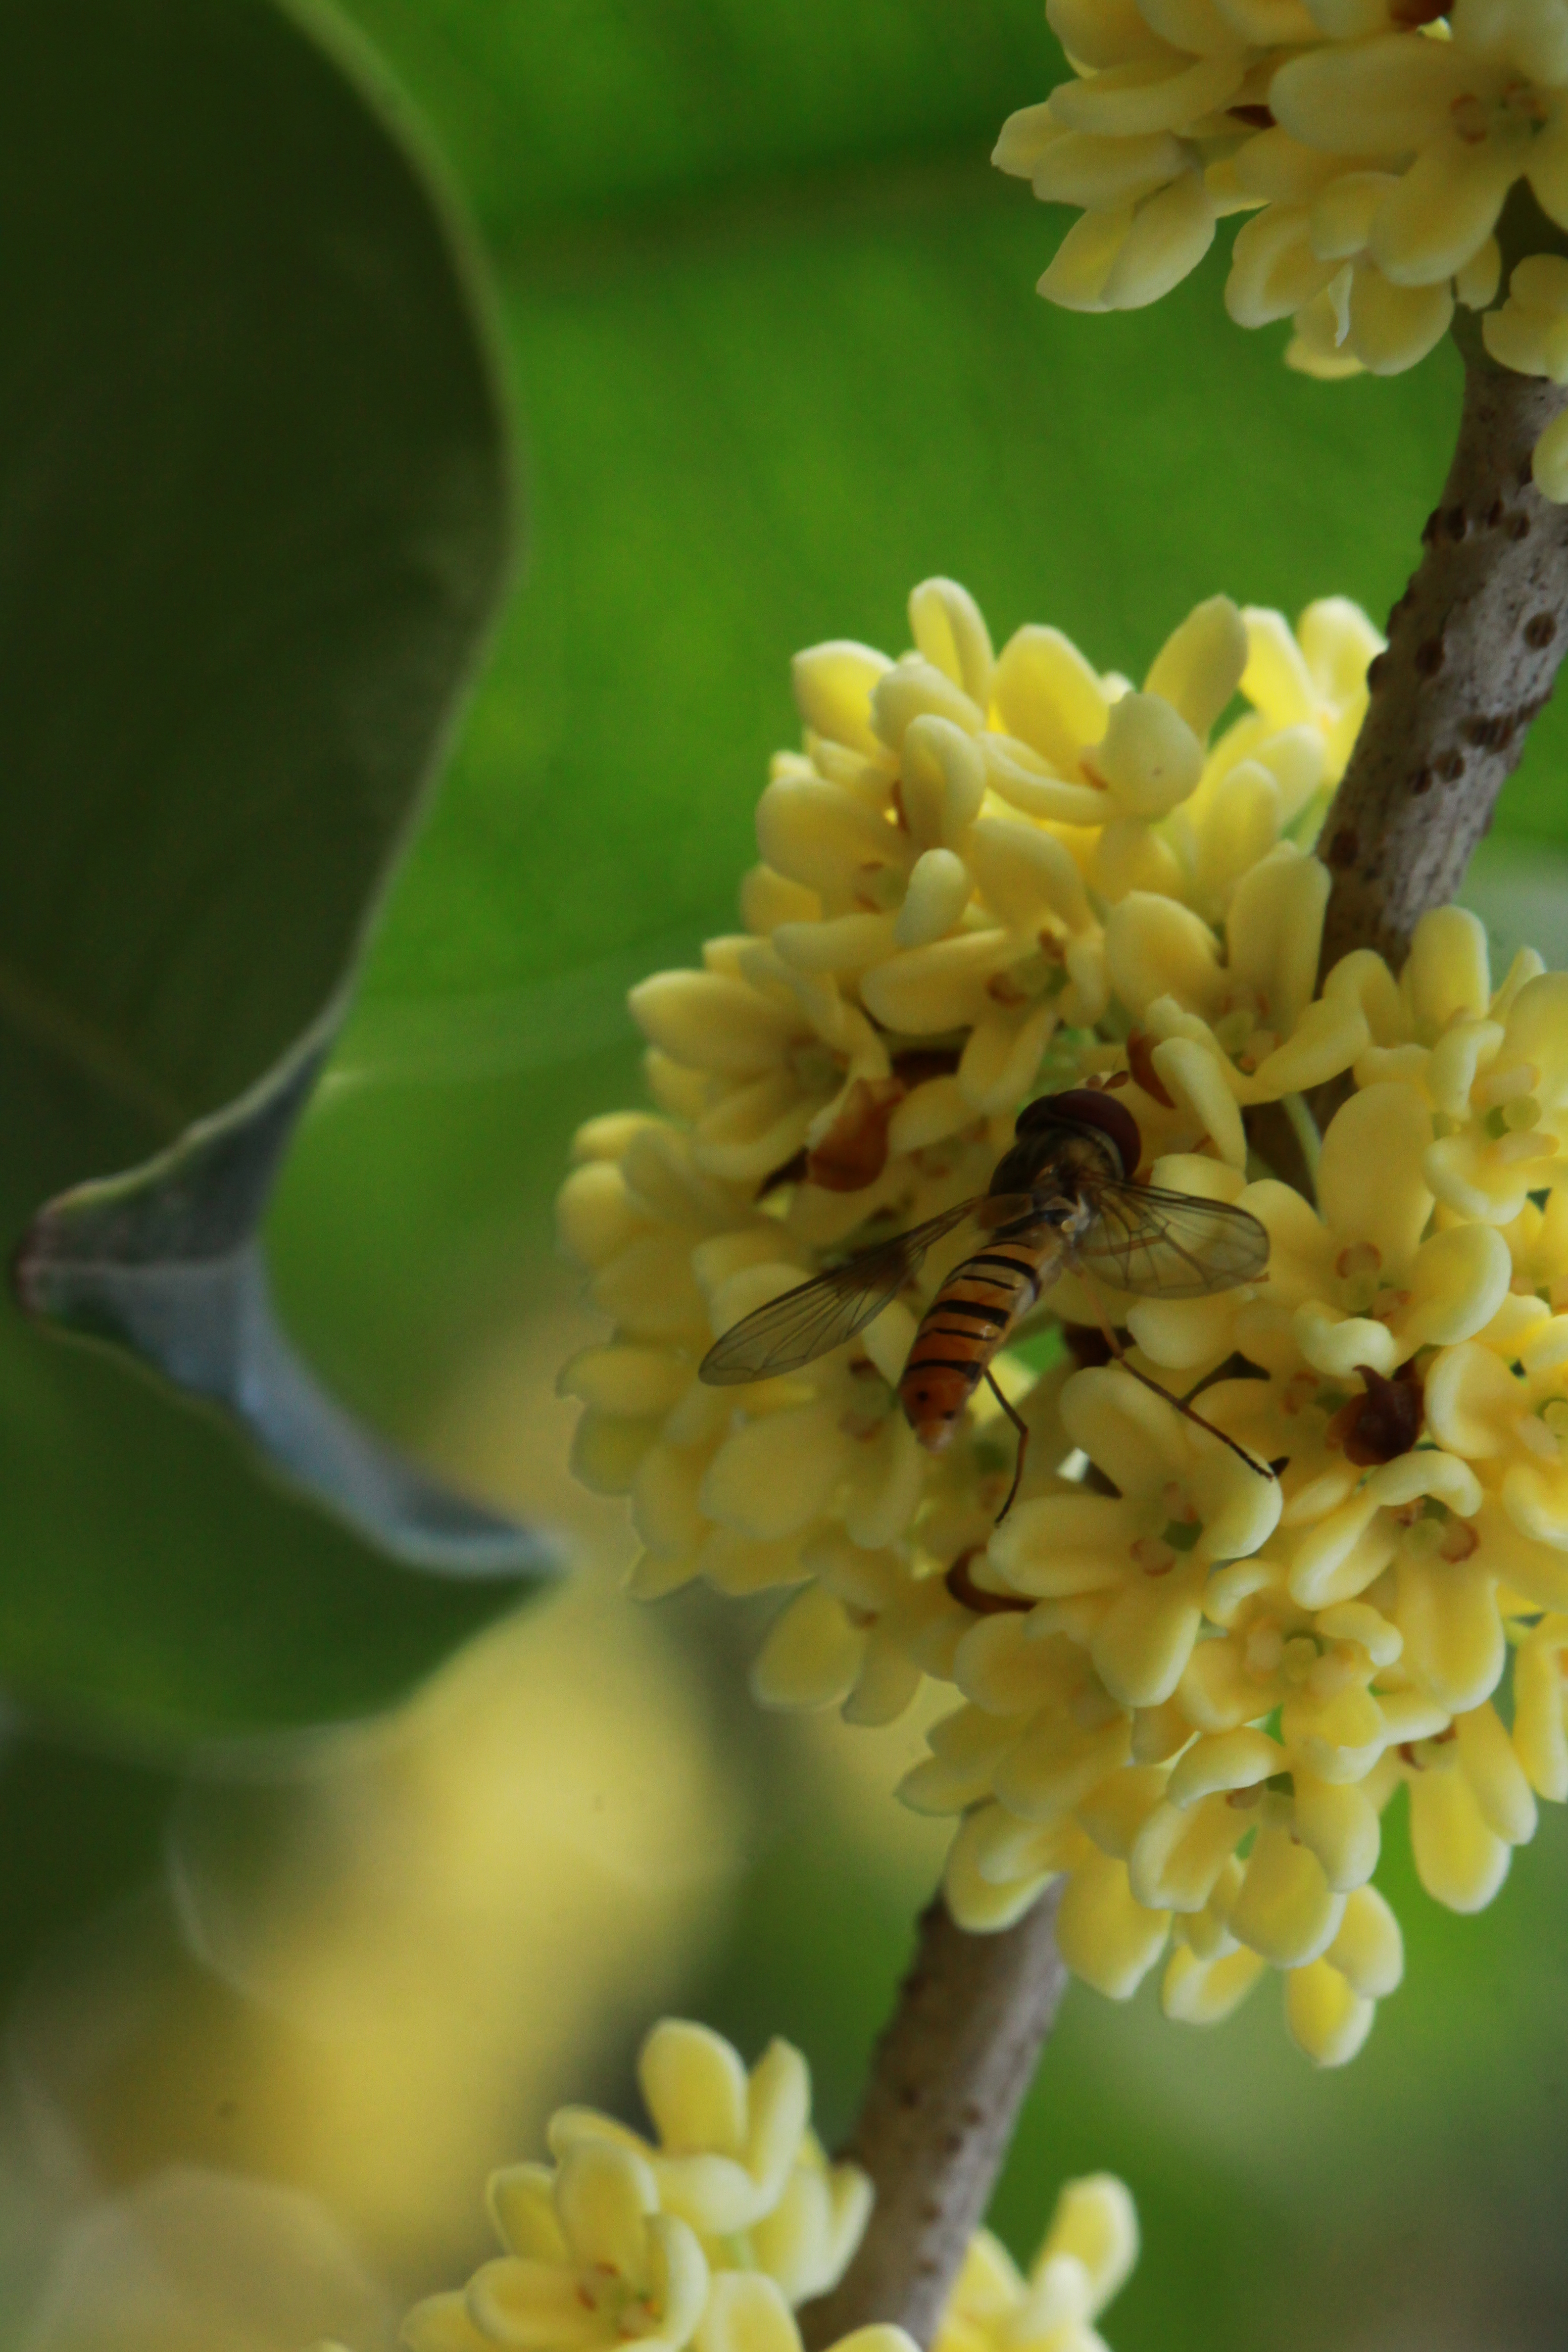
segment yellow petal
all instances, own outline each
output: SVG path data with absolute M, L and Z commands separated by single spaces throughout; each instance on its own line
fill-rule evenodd
M 985 793 L 985 767 L 971 733 L 944 715 L 916 716 L 902 738 L 901 799 L 910 835 L 922 852 L 940 845 L 961 851 Z M 918 862 L 909 886 L 913 891 L 921 866 Z
M 751 1687 L 759 1705 L 788 1710 L 822 1708 L 842 1703 L 856 1685 L 865 1651 L 865 1633 L 853 1626 L 841 1601 L 815 1582 L 799 1594 L 776 1620 L 752 1668 Z
M 1505 1240 L 1494 1225 L 1458 1226 L 1431 1235 L 1417 1251 L 1410 1279 L 1411 1300 L 1390 1321 L 1405 1353 L 1427 1345 L 1447 1346 L 1466 1340 L 1489 1324 L 1509 1295 L 1513 1265 Z
M 800 2352 L 801 2336 L 782 2291 L 774 2280 L 758 2272 L 725 2270 L 714 2274 L 696 2339 L 700 2352 Z
M 1451 323 L 1454 303 L 1447 284 L 1396 287 L 1369 264 L 1354 271 L 1351 297 L 1351 347 L 1363 366 L 1376 375 L 1398 373 L 1416 364 L 1440 341 Z
M 1380 1828 L 1377 1811 L 1360 1785 L 1333 1783 L 1299 1767 L 1295 1773 L 1295 1826 L 1301 1842 L 1318 1857 L 1329 1886 L 1338 1893 L 1363 1887 L 1377 1864 L 1380 1847 Z
M 807 649 L 795 656 L 791 673 L 796 703 L 805 724 L 818 734 L 847 745 L 872 759 L 882 750 L 870 724 L 870 700 L 876 685 L 893 666 L 887 656 L 854 641 L 832 641 Z
M 412 2307 L 403 2321 L 398 2340 L 407 2352 L 486 2352 L 495 2339 L 483 2336 L 469 2315 L 465 2294 L 454 2292 L 427 2297 Z M 320 2346 L 317 2352 L 340 2352 L 340 2347 Z
M 539 2163 L 523 2163 L 500 2169 L 490 2176 L 486 2191 L 487 2208 L 498 2234 L 510 2254 L 557 2264 L 565 2260 L 565 2244 L 556 2215 L 554 2200 L 555 2174 L 552 2167 Z
M 1169 1914 L 1139 1906 L 1131 1895 L 1125 1864 L 1096 1853 L 1080 1863 L 1068 1878 L 1058 1916 L 1057 1940 L 1062 1958 L 1072 1972 L 1110 1999 L 1128 2000 L 1158 1958 L 1169 1931 Z
M 1504 1727 L 1492 1706 L 1482 1706 L 1456 1717 L 1460 1764 L 1489 1828 L 1513 1846 L 1529 1842 L 1536 1831 L 1537 1810 L 1528 1780 Z
M 1414 1087 L 1384 1082 L 1363 1088 L 1342 1106 L 1325 1132 L 1318 1175 L 1318 1196 L 1323 1216 L 1340 1242 L 1365 1242 L 1378 1248 L 1385 1278 L 1403 1269 L 1414 1255 L 1433 1206 L 1423 1171 L 1423 1158 L 1431 1140 L 1431 1117 Z
M 1196 2025 L 1217 2024 L 1232 2015 L 1266 1970 L 1267 1962 L 1245 1946 L 1206 1958 L 1179 1942 L 1172 1951 L 1162 1988 L 1162 2005 L 1168 2019 Z
M 1134 891 L 1112 909 L 1106 929 L 1106 948 L 1113 986 L 1131 1013 L 1141 1017 L 1157 997 L 1171 995 L 1185 1009 L 1208 1015 L 1217 1011 L 1224 987 L 1216 940 L 1202 919 L 1171 899 Z
M 1321 1958 L 1306 1967 L 1290 1970 L 1286 1982 L 1286 2012 L 1288 2027 L 1298 2046 L 1320 2066 L 1330 2067 L 1344 2064 L 1359 2052 L 1372 2028 L 1375 2004 L 1358 1996 L 1342 1975 Z
M 1063 2253 L 1075 2257 L 1087 2271 L 1090 2288 L 1089 2317 L 1096 2315 L 1115 2296 L 1137 2263 L 1140 2241 L 1136 2210 L 1128 2188 L 1112 2175 L 1101 2173 L 1068 2181 L 1061 2190 L 1034 2268 L 1037 2274 L 1043 2262 Z
M 1062 776 L 1076 776 L 1081 749 L 1099 742 L 1105 731 L 1110 704 L 1100 678 L 1072 641 L 1057 628 L 1026 624 L 1009 639 L 999 658 L 994 684 L 994 703 L 1005 730 L 1027 743 Z
M 1417 1771 L 1411 1779 L 1410 1822 L 1412 1849 L 1421 1884 L 1435 1899 L 1459 1913 L 1470 1913 L 1485 1907 L 1498 1892 L 1508 1872 L 1512 1849 L 1489 1828 L 1468 1779 L 1458 1767 L 1455 1763 Z
M 1293 1030 L 1314 993 L 1324 911 L 1329 891 L 1329 874 L 1319 859 L 1302 856 L 1291 844 L 1282 844 L 1263 859 L 1237 886 L 1226 922 L 1230 970 L 1255 988 L 1262 1000 L 1266 1024 L 1283 1034 Z M 1339 1066 L 1347 1067 L 1359 1043 Z
M 638 2061 L 638 2081 L 646 2104 L 666 2147 L 681 2153 L 700 2148 L 739 2157 L 744 2145 L 747 2114 L 747 2075 L 737 2053 L 726 2040 L 704 2025 L 666 2018 L 646 2038 Z
M 1342 1975 L 1360 1996 L 1370 2000 L 1384 1998 L 1402 1982 L 1404 1969 L 1403 1942 L 1397 1918 L 1385 1898 L 1374 1886 L 1362 1886 L 1349 1895 L 1342 1926 L 1325 1958 Z
M 673 971 L 654 975 L 630 991 L 627 1003 L 645 1036 L 677 1061 L 730 1076 L 749 1076 L 770 1069 L 801 1027 L 797 1017 L 742 982 L 711 972 Z
M 1202 173 L 1184 169 L 1168 184 L 1139 204 L 1130 228 L 1106 276 L 1101 294 L 1108 309 L 1124 310 L 1144 307 L 1164 297 L 1199 264 L 1213 242 L 1219 210 Z
M 1568 1800 L 1568 1684 L 1564 1673 L 1564 1656 L 1568 1643 L 1568 1619 L 1549 1618 L 1521 1643 L 1515 1659 L 1513 1741 L 1522 1767 L 1532 1787 L 1542 1796 L 1558 1803 Z
M 1161 1705 L 1175 1689 L 1197 1636 L 1207 1563 L 1200 1559 L 1177 1566 L 1158 1578 L 1137 1572 L 1121 1591 L 1093 1638 L 1090 1654 L 1107 1689 L 1124 1706 L 1148 1707 Z
M 757 1540 L 775 1539 L 805 1528 L 824 1509 L 838 1480 L 849 1465 L 851 1442 L 839 1429 L 835 1415 L 816 1405 L 786 1410 L 748 1423 L 724 1444 L 710 1466 L 700 1492 L 704 1515 Z
M 1447 130 L 1415 159 L 1378 207 L 1368 241 L 1373 257 L 1394 285 L 1429 288 L 1454 276 L 1489 238 L 1516 170 L 1514 159 L 1490 140 L 1468 146 L 1453 130 Z
M 1152 663 L 1145 681 L 1145 692 L 1171 704 L 1197 739 L 1205 740 L 1235 694 L 1248 663 L 1248 635 L 1241 614 L 1229 598 L 1219 594 L 1197 605 L 1172 634 Z
M 1186 1809 L 1173 1803 L 1156 1806 L 1133 1842 L 1127 1858 L 1130 1885 L 1136 1899 L 1149 1908 L 1184 1912 L 1200 1912 L 1208 1902 L 1223 1869 L 1253 1822 L 1247 1811 L 1231 1806 L 1223 1795 Z
M 916 647 L 929 662 L 944 671 L 982 709 L 988 705 L 994 665 L 993 648 L 985 622 L 975 601 L 959 583 L 936 576 L 921 583 L 910 593 L 907 609 Z
M 1331 1889 L 1317 1856 L 1293 1840 L 1288 1828 L 1264 1823 L 1247 1865 L 1244 1884 L 1227 1922 L 1236 1937 L 1277 1967 L 1297 1969 L 1320 1956 L 1333 1939 L 1343 1916 L 1345 1897 Z
M 1436 1556 L 1414 1556 L 1407 1549 L 1397 1561 L 1398 1620 L 1405 1639 L 1405 1661 L 1438 1704 L 1454 1712 L 1476 1707 L 1495 1689 L 1506 1662 L 1507 1643 L 1495 1599 L 1496 1579 L 1478 1569 L 1474 1559 L 1455 1564 Z
M 881 677 L 871 697 L 872 724 L 882 741 L 894 751 L 903 751 L 910 728 L 933 719 L 948 722 L 964 735 L 978 735 L 984 722 L 982 709 L 945 672 L 918 655 L 908 655 Z

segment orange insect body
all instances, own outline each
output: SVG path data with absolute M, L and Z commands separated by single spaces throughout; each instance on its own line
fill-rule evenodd
M 922 1318 L 899 1385 L 900 1400 L 919 1443 L 931 1452 L 944 1447 L 998 1350 L 1059 1273 L 1072 1239 L 1088 1224 L 1090 1212 L 1083 1189 L 1095 1177 L 1126 1179 L 1135 1168 L 1142 1150 L 1138 1129 L 1130 1112 L 1110 1095 L 1083 1088 L 1031 1104 L 1020 1117 L 1017 1139 L 995 1171 L 988 1197 L 1028 1195 L 1030 1212 L 1010 1220 L 947 1276 Z

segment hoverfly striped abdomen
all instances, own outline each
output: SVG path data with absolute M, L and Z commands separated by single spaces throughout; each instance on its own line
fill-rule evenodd
M 1014 1328 L 1033 1307 L 1061 1263 L 1062 1243 L 1053 1225 L 1038 1222 L 1004 1228 L 950 1274 L 924 1315 L 900 1381 L 899 1396 L 918 1441 L 930 1451 L 942 1449 L 997 1351 Z

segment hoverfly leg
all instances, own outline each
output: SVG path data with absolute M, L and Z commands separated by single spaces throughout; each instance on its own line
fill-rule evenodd
M 1018 1441 L 1014 1476 L 1005 1503 L 994 1524 L 999 1527 L 1006 1518 L 1016 1497 L 1024 1471 L 1030 1433 L 1026 1424 L 1004 1393 L 991 1371 L 987 1370 L 984 1377 L 1003 1412 L 1012 1423 L 1017 1433 Z
M 1133 1378 L 1173 1406 L 1180 1413 L 1215 1437 L 1260 1476 L 1273 1480 L 1278 1475 L 1271 1466 L 1259 1463 L 1247 1450 L 1196 1411 L 1190 1402 L 1166 1390 L 1162 1384 L 1138 1369 L 1130 1360 L 1109 1319 L 1094 1279 L 1081 1264 L 1074 1267 L 1092 1303 L 1100 1328 L 1115 1360 Z

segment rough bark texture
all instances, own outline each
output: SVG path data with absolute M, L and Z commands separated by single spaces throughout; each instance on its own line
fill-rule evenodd
M 1352 947 L 1376 946 L 1399 968 L 1420 915 L 1455 896 L 1476 843 L 1488 829 L 1496 796 L 1521 757 L 1530 725 L 1548 698 L 1568 643 L 1568 508 L 1551 505 L 1531 482 L 1531 454 L 1542 430 L 1568 400 L 1563 388 L 1494 367 L 1476 342 L 1467 355 L 1465 398 L 1457 450 L 1440 503 L 1426 522 L 1422 560 L 1388 621 L 1388 647 L 1372 666 L 1372 704 L 1321 839 L 1333 879 L 1321 950 L 1323 972 Z
M 801 2314 L 805 2342 L 816 2352 L 851 2330 L 877 2320 L 900 2324 L 923 2346 L 930 2345 L 971 2234 L 982 2221 L 1040 2048 L 1053 2022 L 1067 1978 L 1053 1938 L 1058 1894 L 1052 1889 L 1014 1927 L 997 1935 L 970 1936 L 954 1926 L 939 1897 L 921 1917 L 916 1956 L 875 2056 L 871 2079 L 848 2153 L 868 2171 L 877 2188 L 876 2206 L 861 2249 L 839 2287 Z

